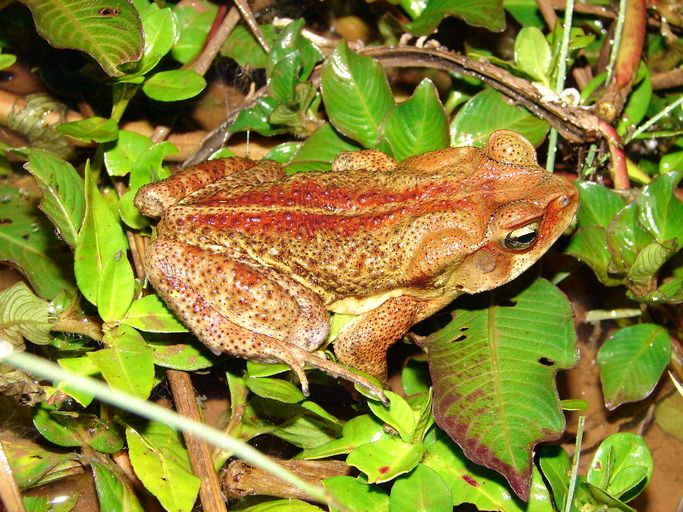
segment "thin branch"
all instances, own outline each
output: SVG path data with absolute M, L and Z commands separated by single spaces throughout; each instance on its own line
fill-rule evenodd
M 226 512 L 227 508 L 221 490 L 219 481 L 213 464 L 211 451 L 206 441 L 188 433 L 183 434 L 194 474 L 201 479 L 200 500 L 204 511 Z M 202 422 L 197 406 L 197 399 L 191 379 L 188 373 L 175 370 L 167 370 L 166 374 L 172 391 L 175 407 L 178 413 L 196 422 Z
M 245 0 L 233 0 L 240 13 L 254 35 L 260 45 L 266 53 L 270 53 L 271 49 L 255 19 L 248 4 Z
M 342 508 L 331 493 L 318 485 L 313 485 L 287 470 L 254 448 L 238 439 L 228 436 L 214 428 L 201 423 L 194 422 L 166 408 L 113 388 L 100 381 L 70 372 L 53 363 L 26 352 L 15 352 L 9 343 L 0 341 L 0 361 L 15 367 L 23 369 L 42 379 L 63 381 L 75 389 L 88 392 L 99 400 L 148 419 L 166 424 L 172 428 L 198 436 L 212 444 L 226 450 L 230 450 L 236 455 L 261 468 L 304 491 L 310 496 L 336 508 Z

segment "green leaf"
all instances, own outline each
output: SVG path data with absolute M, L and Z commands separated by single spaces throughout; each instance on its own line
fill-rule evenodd
M 585 504 L 583 508 L 590 510 L 606 510 L 610 512 L 636 512 L 636 510 L 630 507 L 601 489 L 590 484 L 582 480 L 578 480 L 577 497 L 584 497 Z
M 300 500 L 290 498 L 280 500 L 266 501 L 255 505 L 240 509 L 240 512 L 321 512 L 320 508 Z
M 597 361 L 600 371 L 605 402 L 608 409 L 612 410 L 624 403 L 643 399 L 651 393 L 671 359 L 671 347 L 667 330 L 660 326 L 646 323 L 623 328 L 612 335 L 601 347 L 597 357 Z
M 295 50 L 291 50 L 274 64 L 273 68 L 270 74 L 268 87 L 271 95 L 277 102 L 287 104 L 293 102 L 294 98 L 294 88 L 298 81 L 298 75 L 302 64 L 300 52 Z
M 170 8 L 166 7 L 158 10 L 152 11 L 143 17 L 142 24 L 144 35 L 144 49 L 142 58 L 131 67 L 133 72 L 127 76 L 135 77 L 144 75 L 151 71 L 171 49 L 178 36 L 178 32 L 176 24 L 176 19 Z
M 406 400 L 400 396 L 390 391 L 385 391 L 385 395 L 389 400 L 390 404 L 386 406 L 378 402 L 369 401 L 368 404 L 371 410 L 378 418 L 392 427 L 398 432 L 402 440 L 406 442 L 411 442 L 416 426 L 416 421 L 415 414 Z
M 409 444 L 394 438 L 382 439 L 364 444 L 352 450 L 346 460 L 347 464 L 356 467 L 367 475 L 369 483 L 380 483 L 389 481 L 402 474 L 409 472 L 416 467 L 423 457 L 424 451 L 422 444 Z
M 99 143 L 112 141 L 117 139 L 118 133 L 118 126 L 114 120 L 95 116 L 83 120 L 61 123 L 56 128 L 57 132 L 83 142 L 88 143 Z
M 654 237 L 642 226 L 638 219 L 638 204 L 632 203 L 623 208 L 609 225 L 606 231 L 607 248 L 611 254 L 610 271 L 618 273 L 627 273 L 639 257 L 640 253 L 654 241 Z M 653 268 L 652 273 L 656 272 L 657 268 Z
M 303 393 L 292 383 L 281 379 L 265 378 L 248 378 L 246 381 L 247 387 L 254 393 L 259 396 L 285 403 L 292 404 L 300 402 L 304 399 Z
M 382 128 L 383 138 L 391 149 L 393 156 L 399 161 L 411 156 L 442 148 L 447 147 L 450 141 L 447 115 L 439 99 L 437 90 L 429 79 L 424 79 L 418 86 L 411 97 L 399 105 L 386 116 Z
M 191 70 L 182 70 L 161 71 L 153 75 L 145 81 L 142 87 L 144 93 L 152 99 L 164 102 L 170 102 L 179 101 L 191 98 L 199 94 L 206 86 L 206 81 L 202 76 Z
M 630 129 L 635 128 L 638 124 L 642 122 L 648 110 L 652 96 L 652 86 L 650 74 L 645 63 L 641 61 L 636 78 L 637 85 L 632 90 L 629 95 L 616 131 L 622 136 Z
M 675 196 L 675 191 L 681 179 L 683 172 L 672 172 L 658 177 L 642 189 L 635 202 L 638 206 L 639 220 L 644 227 L 661 243 L 669 240 L 676 239 L 678 248 L 683 244 L 683 203 Z
M 181 442 L 178 434 L 168 426 L 155 422 L 148 422 L 144 429 L 135 430 L 131 427 L 126 429 L 126 437 L 128 442 L 130 461 L 137 475 L 145 486 L 160 502 L 165 509 L 182 512 L 191 510 L 198 493 L 200 485 L 200 480 L 192 474 L 187 453 Z
M 253 69 L 265 68 L 267 63 L 267 55 L 249 29 L 242 25 L 237 25 L 230 34 L 221 49 L 221 55 L 229 57 L 233 59 L 242 67 L 249 67 Z M 272 25 L 260 25 L 260 27 L 265 39 L 271 46 L 275 40 L 276 36 L 275 31 Z
M 333 128 L 331 124 L 327 123 L 316 130 L 301 146 L 287 168 L 289 173 L 296 164 L 304 162 L 315 162 L 320 166 L 316 168 L 320 170 L 324 169 L 322 162 L 327 163 L 331 163 L 341 151 L 356 151 L 361 149 L 359 146 L 344 138 Z M 331 168 L 328 164 L 327 169 Z
M 370 415 L 366 414 L 351 419 L 345 423 L 342 429 L 342 433 L 340 437 L 316 448 L 303 450 L 298 456 L 298 458 L 307 459 L 315 459 L 329 457 L 336 455 L 345 454 L 357 447 L 378 440 L 392 438 L 384 432 L 383 425 Z
M 599 184 L 585 181 L 576 182 L 576 186 L 580 194 L 580 206 L 577 215 L 577 220 L 579 227 L 592 226 L 598 226 L 606 228 L 617 214 L 626 204 L 624 200 L 618 194 L 604 186 Z
M 610 275 L 609 268 L 611 261 L 611 255 L 606 245 L 605 234 L 606 230 L 598 226 L 588 226 L 579 229 L 572 238 L 566 250 L 567 253 L 588 264 L 595 273 L 602 283 L 611 286 L 621 283 L 621 278 Z
M 453 505 L 459 505 L 465 503 L 471 503 L 479 510 L 498 510 L 508 512 L 552 512 L 553 508 L 539 472 L 533 467 L 531 490 L 528 504 L 524 503 L 513 495 L 500 475 L 486 468 L 476 465 L 466 458 L 459 447 L 441 431 L 437 431 L 437 440 L 428 446 L 423 463 L 435 471 L 448 487 L 453 498 Z
M 154 369 L 152 351 L 146 344 L 138 332 L 128 326 L 119 326 L 107 332 L 103 340 L 108 348 L 88 353 L 93 362 L 109 385 L 143 399 L 148 397 L 154 384 Z
M 384 118 L 393 106 L 393 98 L 385 75 L 379 63 L 369 57 L 356 54 L 347 47 L 346 43 L 342 41 L 332 53 L 323 67 L 321 75 L 321 85 L 322 95 L 328 117 L 336 130 L 367 148 L 375 147 L 379 139 L 379 128 Z
M 109 467 L 109 463 L 104 463 L 97 460 L 91 460 L 90 464 L 93 474 L 93 480 L 97 494 L 99 509 L 102 512 L 145 512 L 133 490 L 131 489 L 126 480 L 119 478 L 117 471 Z
M 120 224 L 119 219 L 113 212 L 97 187 L 96 179 L 86 164 L 86 182 L 85 186 L 86 200 L 86 209 L 84 221 L 79 233 L 75 253 L 75 264 L 74 268 L 77 282 L 80 290 L 87 300 L 96 305 L 100 279 L 105 265 L 108 261 L 115 258 L 117 254 L 125 254 L 127 247 L 127 241 Z
M 278 103 L 272 98 L 266 97 L 257 100 L 253 107 L 240 111 L 236 119 L 230 126 L 230 132 L 235 132 L 253 130 L 262 135 L 269 136 L 287 131 L 287 127 L 271 125 L 270 117 Z
M 75 293 L 72 276 L 69 272 L 71 265 L 71 255 L 66 252 L 64 244 L 55 237 L 53 227 L 36 207 L 36 198 L 10 187 L 0 184 L 0 261 L 9 262 L 25 274 L 35 291 L 44 298 L 51 299 L 66 291 L 70 294 Z
M 647 485 L 651 478 L 653 470 L 653 460 L 649 450 L 642 436 L 626 432 L 609 435 L 600 445 L 592 460 L 587 476 L 587 481 L 591 484 L 624 501 L 629 501 L 635 498 Z
M 565 423 L 553 377 L 558 370 L 570 368 L 577 360 L 572 309 L 565 296 L 546 280 L 539 279 L 510 299 L 504 294 L 515 291 L 513 287 L 503 288 L 491 294 L 490 303 L 483 303 L 475 309 L 456 311 L 455 318 L 446 327 L 421 341 L 420 345 L 426 349 L 434 387 L 434 414 L 437 424 L 457 441 L 469 459 L 498 471 L 506 477 L 514 491 L 523 499 L 528 499 L 532 464 L 532 449 L 538 442 L 556 439 L 563 433 Z
M 377 486 L 367 484 L 356 478 L 348 476 L 335 476 L 322 481 L 324 487 L 329 491 L 333 493 L 336 498 L 348 508 L 354 512 L 389 512 L 389 498 L 383 490 Z M 332 512 L 336 512 L 337 509 L 331 508 Z
M 8 54 L 0 54 L 0 70 L 6 69 L 7 68 L 13 65 L 16 61 L 16 55 Z
M 21 0 L 31 11 L 38 31 L 53 47 L 76 49 L 89 54 L 98 62 L 109 76 L 116 77 L 124 74 L 119 68 L 122 64 L 140 59 L 143 47 L 143 37 L 141 23 L 138 15 L 131 3 L 125 0 Z
M 105 322 L 113 322 L 122 318 L 127 311 L 133 299 L 135 284 L 133 270 L 126 256 L 126 252 L 118 251 L 112 258 L 105 260 L 97 292 L 97 297 L 98 313 Z
M 552 491 L 554 500 L 559 510 L 565 510 L 565 502 L 569 486 L 571 469 L 571 462 L 567 453 L 561 446 L 545 445 L 540 448 L 539 466 Z
M 173 58 L 184 64 L 189 62 L 200 53 L 205 43 L 218 9 L 216 5 L 205 0 L 201 0 L 190 4 L 177 4 L 173 6 L 173 11 L 179 23 L 180 31 L 179 37 L 174 44 L 172 51 Z M 230 38 L 234 34 L 237 29 L 246 29 L 241 25 L 237 25 L 231 33 Z
M 514 105 L 500 93 L 492 89 L 486 89 L 473 97 L 458 111 L 451 124 L 451 145 L 470 145 L 483 146 L 493 131 L 500 129 L 506 129 L 515 131 L 523 135 L 533 144 L 537 147 L 542 142 L 549 128 L 548 124 L 527 111 L 524 107 Z
M 57 360 L 58 364 L 63 368 L 78 375 L 92 377 L 98 375 L 99 371 L 87 354 L 79 357 L 63 358 Z M 64 381 L 58 384 L 57 388 L 70 396 L 84 407 L 88 407 L 94 398 L 92 394 L 83 391 L 79 388 L 75 390 Z
M 533 27 L 525 27 L 520 30 L 515 40 L 514 55 L 515 65 L 517 69 L 523 72 L 527 75 L 534 81 L 541 83 L 550 88 L 549 77 L 549 68 L 551 60 L 551 49 L 543 33 L 539 28 Z
M 535 1 L 531 0 L 503 0 L 503 4 L 507 12 L 511 14 L 514 19 L 523 27 L 532 26 L 545 29 L 546 25 Z
M 122 177 L 127 175 L 135 163 L 147 149 L 154 145 L 149 138 L 139 134 L 125 130 L 120 130 L 117 141 L 105 145 L 104 156 L 104 161 L 109 175 Z
M 40 407 L 34 409 L 33 422 L 39 432 L 51 442 L 63 447 L 89 446 L 98 451 L 105 453 L 114 453 L 123 449 L 123 437 L 116 426 L 100 419 L 96 415 L 55 410 L 48 407 Z
M 35 177 L 43 196 L 38 206 L 48 217 L 58 230 L 63 238 L 71 247 L 75 247 L 78 231 L 83 221 L 85 204 L 83 181 L 71 164 L 47 152 L 36 149 L 26 150 L 28 154 L 28 161 L 24 167 Z
M 264 160 L 272 160 L 282 164 L 287 164 L 301 147 L 303 143 L 299 142 L 286 142 L 276 146 L 267 152 L 263 157 Z
M 50 330 L 54 319 L 54 308 L 50 303 L 38 297 L 22 282 L 17 283 L 5 289 L 0 292 L 0 339 L 8 341 L 17 349 L 21 349 L 23 345 L 23 337 L 36 344 L 45 345 L 51 342 Z
M 154 350 L 154 364 L 162 367 L 185 371 L 195 371 L 211 367 L 214 363 L 214 358 L 210 351 L 202 344 L 198 343 L 194 344 L 188 344 L 158 341 L 148 341 L 148 345 Z
M 453 500 L 449 488 L 435 471 L 423 464 L 419 464 L 410 474 L 397 479 L 392 488 L 390 498 L 391 512 L 451 512 L 453 508 Z
M 153 294 L 135 300 L 121 320 L 122 323 L 146 332 L 164 333 L 187 332 L 187 329 L 168 308 L 162 300 L 157 295 Z
M 39 439 L 35 440 L 17 436 L 10 442 L 3 442 L 3 447 L 12 470 L 12 477 L 20 489 L 24 490 L 53 481 L 73 473 L 74 468 L 81 472 L 82 466 L 79 455 L 70 450 L 62 450 L 58 452 L 47 449 L 44 443 Z
M 496 32 L 502 31 L 505 27 L 505 19 L 502 0 L 428 0 L 425 8 L 415 20 L 407 25 L 406 29 L 416 35 L 429 35 L 437 27 L 446 16 L 456 16 L 461 18 L 470 25 L 486 28 L 491 31 Z

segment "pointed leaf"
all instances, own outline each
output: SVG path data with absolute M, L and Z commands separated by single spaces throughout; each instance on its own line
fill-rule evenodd
M 369 57 L 356 54 L 349 49 L 345 42 L 341 42 L 332 53 L 323 67 L 321 78 L 322 95 L 326 110 L 331 123 L 342 134 L 358 142 L 366 148 L 374 147 L 378 142 L 380 124 L 393 106 L 393 98 L 384 72 L 380 64 Z
M 315 162 L 318 170 L 330 169 L 330 165 L 341 151 L 356 151 L 361 149 L 359 146 L 344 138 L 333 128 L 331 124 L 326 123 L 315 131 L 301 146 L 293 158 L 290 164 L 287 168 L 288 172 L 292 172 L 292 168 L 297 168 L 297 164 L 308 162 Z M 326 167 L 323 162 L 328 164 Z
M 90 463 L 93 473 L 93 480 L 97 494 L 99 507 L 100 512 L 145 512 L 137 498 L 127 481 L 119 477 L 117 472 L 101 461 L 91 459 Z
M 402 397 L 390 391 L 385 391 L 385 395 L 389 400 L 389 405 L 387 406 L 378 402 L 369 401 L 368 404 L 373 413 L 381 420 L 395 429 L 399 434 L 402 440 L 406 442 L 411 442 L 416 426 L 415 414 L 406 400 Z
M 605 402 L 608 409 L 612 410 L 624 403 L 643 399 L 651 393 L 669 363 L 671 356 L 671 349 L 668 332 L 664 328 L 655 324 L 639 324 L 618 330 L 603 344 L 598 354 L 597 361 L 600 371 Z
M 389 498 L 383 490 L 377 486 L 367 484 L 359 479 L 348 476 L 335 476 L 322 481 L 323 486 L 328 490 L 331 491 L 338 500 L 354 512 L 390 512 L 389 505 Z M 330 509 L 334 512 L 337 509 Z
M 178 36 L 178 30 L 176 24 L 176 19 L 169 7 L 148 12 L 142 20 L 142 24 L 144 35 L 144 47 L 143 54 L 139 61 L 132 67 L 135 71 L 128 76 L 139 76 L 144 75 L 151 71 L 170 50 Z
M 450 142 L 448 120 L 445 111 L 438 97 L 438 93 L 432 82 L 428 79 L 424 79 L 418 86 L 411 97 L 398 105 L 387 116 L 382 126 L 383 138 L 391 149 L 394 158 L 400 161 L 411 156 L 446 147 Z
M 109 385 L 141 398 L 148 398 L 154 383 L 154 370 L 152 350 L 146 344 L 138 332 L 128 326 L 120 326 L 105 333 L 104 340 L 108 348 L 88 353 L 93 362 Z
M 676 196 L 675 191 L 683 175 L 681 172 L 673 172 L 659 176 L 644 188 L 636 200 L 641 224 L 660 242 L 676 239 L 679 248 L 683 244 L 683 202 Z
M 502 477 L 496 473 L 484 467 L 476 465 L 466 458 L 459 447 L 441 431 L 437 430 L 437 440 L 429 445 L 422 463 L 434 470 L 448 487 L 453 498 L 453 505 L 459 505 L 465 503 L 470 503 L 476 506 L 478 510 L 496 510 L 508 512 L 553 512 L 547 490 L 544 485 L 540 474 L 534 467 L 532 475 L 531 491 L 528 503 L 524 503 L 511 493 L 508 486 Z
M 402 474 L 407 473 L 414 469 L 423 457 L 424 449 L 422 444 L 409 444 L 394 438 L 389 438 L 376 441 L 362 445 L 350 452 L 346 460 L 347 464 L 356 467 L 367 475 L 369 483 L 380 483 L 389 481 Z
M 52 299 L 62 292 L 75 293 L 72 276 L 69 272 L 71 265 L 71 255 L 66 252 L 66 246 L 55 236 L 53 227 L 36 207 L 37 199 L 5 185 L 0 185 L 0 261 L 9 262 L 25 274 L 35 291 L 44 298 Z
M 456 146 L 463 145 L 470 145 L 483 146 L 492 132 L 498 129 L 505 129 L 517 131 L 524 136 L 533 144 L 537 146 L 542 142 L 549 128 L 548 124 L 527 111 L 524 107 L 515 105 L 500 93 L 492 89 L 486 89 L 473 97 L 458 111 L 451 124 L 451 143 Z
M 449 488 L 435 471 L 423 464 L 419 464 L 411 473 L 398 479 L 391 488 L 390 505 L 392 512 L 453 512 L 453 500 Z
M 378 421 L 370 415 L 366 414 L 351 419 L 344 424 L 341 437 L 333 440 L 319 447 L 305 450 L 298 455 L 298 458 L 311 459 L 315 459 L 348 453 L 359 446 L 384 439 L 392 439 L 384 430 L 382 423 Z
M 78 232 L 83 221 L 85 205 L 83 181 L 71 164 L 42 150 L 32 149 L 27 151 L 29 160 L 25 167 L 36 179 L 43 195 L 39 204 L 40 209 L 46 214 L 58 230 L 63 238 L 71 247 L 75 247 Z
M 77 121 L 61 123 L 56 128 L 57 132 L 83 142 L 88 143 L 99 143 L 112 141 L 117 139 L 118 133 L 118 126 L 114 120 L 95 116 Z
M 113 322 L 122 318 L 127 311 L 133 299 L 135 284 L 134 273 L 124 251 L 119 251 L 111 258 L 105 261 L 98 287 L 97 295 L 98 313 L 105 322 Z
M 549 68 L 551 60 L 551 49 L 542 31 L 535 27 L 525 27 L 520 30 L 515 40 L 514 55 L 516 68 L 525 73 L 534 81 L 539 82 L 549 87 Z
M 86 209 L 84 223 L 79 233 L 75 253 L 75 272 L 78 285 L 85 298 L 97 305 L 97 296 L 101 275 L 106 262 L 115 258 L 117 253 L 124 253 L 127 249 L 127 242 L 118 217 L 114 214 L 97 187 L 96 178 L 92 176 L 90 169 L 86 165 Z
M 18 349 L 23 347 L 23 337 L 34 343 L 43 345 L 51 343 L 50 329 L 54 320 L 54 308 L 50 303 L 38 297 L 21 281 L 0 292 L 0 339 L 8 341 Z
M 166 305 L 157 295 L 153 294 L 134 300 L 122 321 L 125 324 L 146 332 L 164 333 L 187 332 L 187 328 L 178 320 L 174 313 L 170 311 Z
M 424 9 L 417 18 L 405 27 L 415 35 L 428 35 L 438 26 L 445 16 L 456 16 L 465 20 L 468 24 L 486 28 L 491 31 L 502 31 L 505 27 L 505 19 L 502 0 L 428 0 Z
M 148 422 L 144 429 L 136 430 L 130 427 L 125 430 L 129 448 L 130 461 L 137 475 L 148 490 L 158 499 L 165 509 L 182 512 L 191 510 L 199 490 L 200 480 L 191 473 L 188 455 L 182 444 L 178 434 L 168 426 L 155 422 Z
M 581 181 L 575 184 L 580 194 L 580 206 L 577 215 L 577 220 L 579 227 L 590 226 L 594 225 L 606 228 L 617 214 L 627 203 L 616 193 L 603 185 L 591 182 Z
M 651 478 L 653 470 L 653 461 L 652 456 L 642 436 L 626 432 L 620 432 L 609 436 L 601 443 L 593 458 L 587 477 L 589 483 L 624 501 L 629 501 L 635 498 L 647 485 Z
M 492 294 L 490 305 L 471 310 L 457 310 L 454 319 L 445 328 L 422 341 L 421 345 L 426 349 L 434 386 L 434 413 L 437 424 L 451 435 L 471 460 L 496 470 L 505 476 L 521 499 L 528 499 L 532 464 L 532 449 L 538 442 L 555 439 L 563 433 L 565 422 L 553 380 L 556 371 L 574 366 L 577 359 L 572 310 L 565 296 L 547 281 L 539 279 L 511 299 L 513 305 L 504 307 L 504 296 L 499 292 Z
M 177 69 L 179 70 L 161 71 L 153 75 L 145 81 L 142 87 L 143 91 L 148 97 L 158 101 L 167 102 L 179 101 L 191 98 L 199 94 L 206 86 L 206 81 L 202 76 L 191 70 Z
M 21 0 L 31 10 L 38 32 L 53 46 L 60 48 L 69 48 L 83 51 L 95 58 L 109 76 L 115 77 L 124 74 L 118 67 L 122 64 L 137 60 L 141 56 L 143 45 L 143 37 L 141 23 L 137 12 L 131 3 L 125 0 Z

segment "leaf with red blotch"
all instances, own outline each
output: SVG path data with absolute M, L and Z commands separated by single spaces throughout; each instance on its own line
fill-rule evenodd
M 426 349 L 434 388 L 434 413 L 437 424 L 457 442 L 470 460 L 495 470 L 504 475 L 517 495 L 526 500 L 529 495 L 533 448 L 537 443 L 559 438 L 566 426 L 553 378 L 558 370 L 570 368 L 576 363 L 578 355 L 575 344 L 575 333 L 571 308 L 565 296 L 547 280 L 539 279 L 509 299 L 509 287 L 491 293 L 489 302 L 475 309 L 457 310 L 454 319 L 445 328 L 418 342 Z

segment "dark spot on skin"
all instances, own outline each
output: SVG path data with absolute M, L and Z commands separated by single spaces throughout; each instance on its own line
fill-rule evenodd
M 116 7 L 103 7 L 105 8 L 101 8 L 98 12 L 101 16 L 108 17 L 115 17 L 119 16 L 120 12 L 120 9 Z
M 538 359 L 538 362 L 542 365 L 549 367 L 551 367 L 555 364 L 554 361 L 544 357 L 542 357 Z
M 462 478 L 470 485 L 474 487 L 478 487 L 479 485 L 480 484 L 473 479 L 473 478 L 468 475 L 463 475 Z

